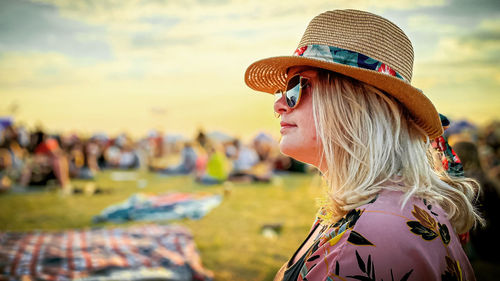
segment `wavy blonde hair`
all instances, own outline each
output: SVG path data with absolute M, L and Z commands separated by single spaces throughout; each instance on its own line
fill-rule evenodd
M 401 203 L 403 207 L 413 195 L 441 205 L 457 233 L 465 233 L 478 222 L 483 222 L 472 203 L 480 189 L 478 183 L 470 178 L 453 178 L 448 175 L 433 153 L 429 140 L 418 126 L 413 122 L 405 108 L 391 97 L 374 87 L 348 77 L 318 69 L 318 73 L 313 82 L 313 111 L 318 139 L 323 147 L 323 154 L 320 158 L 327 168 L 324 174 L 327 184 L 327 197 L 321 202 L 325 223 L 333 223 L 347 212 L 368 202 L 382 189 L 400 190 L 406 194 Z

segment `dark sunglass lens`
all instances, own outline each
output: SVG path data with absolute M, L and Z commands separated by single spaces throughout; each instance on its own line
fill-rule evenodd
M 296 75 L 294 76 L 288 80 L 287 87 L 286 86 L 286 91 L 287 91 L 295 87 L 299 84 L 300 80 L 300 75 Z
M 300 93 L 300 88 L 298 84 L 296 87 L 287 91 L 286 96 L 287 103 L 290 108 L 292 108 L 296 106 L 299 99 Z
M 304 88 L 307 84 L 309 80 L 309 79 L 304 77 L 300 77 L 300 82 L 301 88 Z
M 301 79 L 300 76 L 296 76 L 292 78 L 288 84 L 288 89 L 286 93 L 286 97 L 287 103 L 290 108 L 294 108 L 297 104 L 300 97 L 301 91 L 301 87 L 299 81 L 300 83 Z

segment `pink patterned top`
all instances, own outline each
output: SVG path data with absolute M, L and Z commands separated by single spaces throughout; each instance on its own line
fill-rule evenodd
M 400 204 L 403 192 L 384 190 L 372 201 L 351 211 L 335 224 L 320 233 L 305 255 L 293 265 L 285 264 L 275 278 L 275 280 L 306 280 L 310 281 L 357 280 L 459 280 L 475 280 L 472 268 L 462 248 L 459 240 L 444 212 L 439 206 L 430 204 L 424 200 L 417 198 L 411 198 L 402 209 Z M 316 218 L 311 233 L 319 226 L 320 220 Z

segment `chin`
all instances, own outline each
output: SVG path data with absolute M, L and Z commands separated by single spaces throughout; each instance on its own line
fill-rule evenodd
M 295 159 L 296 160 L 316 166 L 318 163 L 317 159 L 319 154 L 313 149 L 304 149 L 308 147 L 313 148 L 314 147 L 308 145 L 295 142 L 291 142 L 284 136 L 280 142 L 280 150 L 282 154 L 286 155 Z
M 298 160 L 296 156 L 296 149 L 295 149 L 292 147 L 285 145 L 282 144 L 284 143 L 280 143 L 280 149 L 281 153 L 288 156 Z

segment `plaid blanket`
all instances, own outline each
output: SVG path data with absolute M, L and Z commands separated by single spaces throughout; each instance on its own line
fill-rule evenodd
M 93 223 L 106 221 L 119 222 L 123 222 L 133 220 L 154 221 L 161 220 L 172 220 L 185 218 L 196 219 L 200 219 L 207 213 L 221 203 L 223 198 L 219 195 L 183 193 L 177 192 L 156 195 L 134 194 L 125 201 L 111 206 L 105 209 L 98 215 L 93 218 Z
M 212 280 L 212 273 L 204 269 L 191 234 L 185 227 L 172 225 L 166 226 L 150 225 L 125 228 L 100 229 L 84 230 L 73 230 L 56 233 L 37 232 L 33 233 L 16 233 L 12 232 L 0 233 L 0 280 L 18 280 L 28 277 L 37 280 L 168 280 L 176 281 L 187 280 Z

